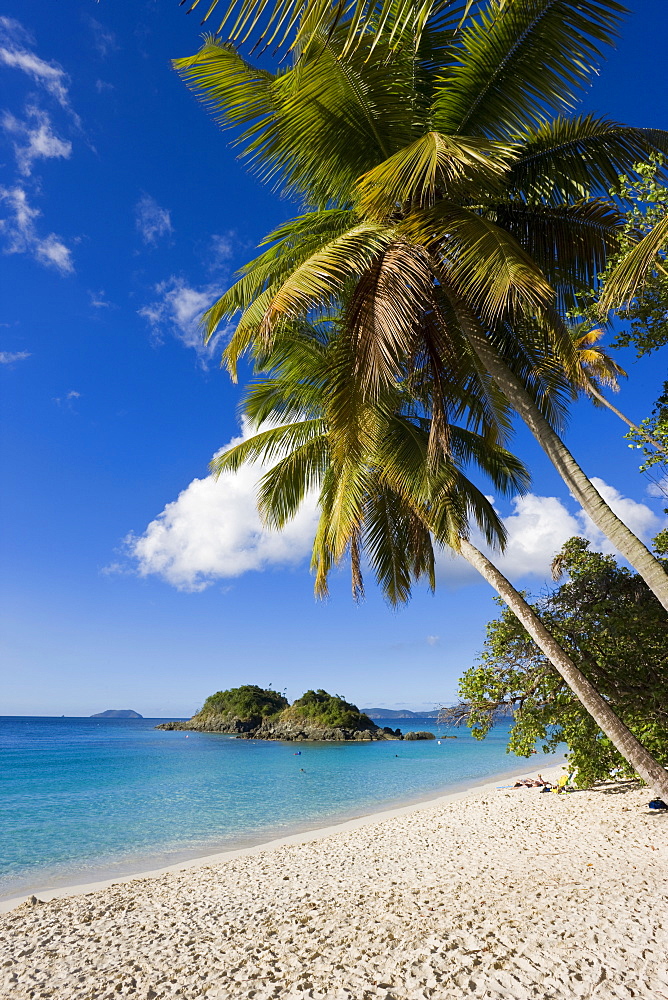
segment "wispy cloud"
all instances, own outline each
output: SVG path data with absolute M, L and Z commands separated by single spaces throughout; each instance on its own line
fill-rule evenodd
M 106 58 L 110 52 L 118 50 L 119 47 L 115 33 L 101 22 L 88 15 L 85 19 L 92 33 L 94 47 L 98 54 L 102 58 Z
M 155 286 L 155 299 L 137 312 L 149 323 L 155 336 L 159 339 L 167 332 L 176 337 L 186 346 L 195 349 L 203 363 L 213 355 L 224 331 L 215 337 L 205 346 L 200 322 L 202 314 L 212 303 L 221 290 L 217 284 L 197 287 L 190 286 L 183 277 L 173 276 Z
M 146 245 L 156 245 L 160 238 L 170 235 L 173 231 L 169 210 L 162 208 L 152 196 L 145 194 L 139 199 L 135 208 L 135 215 L 136 227 Z
M 207 263 L 210 270 L 214 271 L 227 267 L 234 253 L 235 245 L 235 235 L 233 231 L 223 234 L 215 234 L 211 237 L 210 244 L 207 254 Z
M 61 65 L 54 61 L 50 62 L 41 58 L 33 51 L 34 43 L 33 39 L 20 22 L 10 17 L 2 16 L 0 20 L 0 64 L 22 71 L 49 94 L 64 108 L 72 113 L 69 96 L 69 77 Z
M 12 188 L 0 188 L 0 202 L 4 202 L 9 212 L 8 216 L 0 221 L 0 231 L 5 241 L 4 252 L 8 254 L 29 253 L 39 262 L 64 274 L 72 273 L 74 269 L 71 251 L 55 233 L 44 236 L 40 235 L 34 221 L 41 216 L 42 212 L 29 204 L 26 191 L 22 186 L 18 185 Z
M 426 641 L 429 646 L 436 646 L 440 644 L 440 636 L 436 635 L 429 635 L 426 637 Z
M 88 291 L 91 306 L 98 309 L 111 308 L 112 304 L 106 298 L 104 290 L 96 291 Z
M 30 182 L 37 161 L 52 159 L 68 159 L 72 153 L 72 143 L 58 134 L 51 117 L 38 103 L 50 96 L 67 114 L 67 128 L 80 127 L 80 121 L 70 104 L 68 75 L 59 63 L 45 60 L 34 51 L 34 40 L 18 20 L 4 16 L 0 20 L 0 68 L 19 71 L 29 79 L 31 88 L 28 105 L 22 118 L 7 110 L 2 116 L 1 124 L 13 147 L 17 165 L 17 174 L 13 182 L 0 188 L 0 202 L 4 208 L 4 217 L 0 218 L 0 235 L 4 254 L 28 254 L 41 264 L 66 275 L 73 272 L 72 251 L 57 233 L 43 233 L 38 223 L 43 212 L 32 204 L 35 191 L 40 192 L 39 179 L 35 178 Z M 52 108 L 62 118 L 62 112 Z M 34 83 L 40 89 L 35 92 Z
M 19 361 L 25 360 L 31 356 L 30 352 L 22 351 L 16 352 L 0 351 L 0 364 L 9 365 Z
M 21 175 L 27 177 L 31 175 L 34 161 L 40 159 L 60 158 L 65 159 L 70 158 L 72 151 L 72 143 L 62 139 L 55 133 L 51 119 L 46 112 L 32 106 L 27 109 L 27 119 L 23 121 L 6 111 L 2 118 L 2 128 L 12 139 L 17 165 Z
M 81 393 L 75 390 L 71 390 L 61 397 L 54 397 L 53 401 L 59 406 L 64 406 L 69 409 L 73 409 L 72 403 L 81 397 Z

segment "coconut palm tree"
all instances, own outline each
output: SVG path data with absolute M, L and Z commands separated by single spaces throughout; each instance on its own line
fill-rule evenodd
M 360 395 L 355 368 L 355 353 L 345 329 L 337 335 L 336 325 L 322 324 L 314 331 L 304 326 L 285 331 L 260 365 L 269 372 L 255 383 L 246 396 L 244 410 L 259 432 L 213 460 L 213 471 L 236 470 L 247 461 L 276 462 L 259 483 L 258 507 L 267 525 L 280 529 L 294 516 L 308 495 L 317 492 L 320 514 L 312 555 L 316 593 L 326 595 L 329 572 L 348 554 L 350 558 L 354 598 L 363 595 L 362 564 L 365 556 L 389 602 L 395 605 L 409 599 L 413 582 L 425 577 L 433 589 L 435 582 L 433 542 L 455 550 L 476 569 L 504 600 L 598 724 L 643 779 L 661 795 L 668 798 L 668 773 L 634 736 L 559 645 L 529 605 L 487 557 L 469 540 L 471 520 L 490 544 L 503 547 L 506 532 L 491 503 L 464 473 L 463 467 L 478 466 L 502 493 L 526 489 L 528 478 L 522 464 L 495 440 L 494 428 L 481 419 L 480 433 L 452 424 L 448 425 L 449 454 L 430 457 L 430 430 L 423 397 L 410 394 L 411 382 L 420 392 L 424 383 L 412 373 L 404 382 L 391 385 L 371 404 Z
M 618 209 L 603 196 L 619 175 L 655 149 L 668 149 L 666 132 L 628 127 L 589 115 L 572 116 L 572 105 L 621 9 L 616 3 L 557 0 L 490 0 L 461 27 L 450 5 L 434 4 L 428 15 L 408 23 L 388 11 L 383 32 L 365 31 L 350 49 L 346 23 L 326 34 L 313 32 L 295 64 L 274 74 L 250 65 L 229 45 L 210 38 L 196 56 L 175 62 L 183 77 L 225 125 L 244 126 L 239 141 L 254 170 L 286 195 L 300 198 L 305 211 L 266 237 L 264 250 L 205 316 L 209 337 L 222 321 L 242 313 L 225 358 L 233 373 L 242 353 L 267 346 L 287 321 L 320 315 L 343 303 L 368 398 L 376 398 L 417 354 L 430 358 L 433 385 L 452 383 L 451 359 L 464 359 L 467 371 L 505 397 L 527 424 L 584 510 L 635 568 L 668 610 L 668 574 L 646 547 L 609 508 L 560 438 L 564 400 L 582 380 L 577 353 L 561 316 L 582 289 L 590 287 L 615 242 L 621 219 Z

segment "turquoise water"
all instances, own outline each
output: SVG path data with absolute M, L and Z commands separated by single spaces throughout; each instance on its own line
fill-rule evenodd
M 524 767 L 530 770 L 556 762 L 555 757 L 534 756 L 530 762 L 505 753 L 507 724 L 500 725 L 483 743 L 472 739 L 466 730 L 457 730 L 457 740 L 329 744 L 250 741 L 214 734 L 155 731 L 158 720 L 110 720 L 0 717 L 0 899 L 44 888 L 123 875 L 254 843 L 436 795 Z M 433 719 L 379 720 L 379 724 L 446 733 Z

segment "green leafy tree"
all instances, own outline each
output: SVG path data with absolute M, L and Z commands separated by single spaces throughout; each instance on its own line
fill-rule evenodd
M 599 326 L 601 317 L 615 304 L 610 315 L 627 324 L 612 344 L 613 348 L 635 347 L 638 359 L 668 345 L 668 233 L 664 222 L 668 205 L 668 188 L 665 183 L 665 157 L 656 153 L 645 162 L 634 164 L 634 177 L 622 175 L 610 192 L 611 197 L 621 199 L 628 207 L 616 252 L 611 254 L 596 286 L 583 296 L 572 316 L 576 321 L 576 344 L 588 377 L 584 390 L 594 402 L 606 406 L 626 423 L 630 430 L 626 435 L 631 447 L 642 451 L 645 458 L 640 471 L 649 473 L 660 491 L 666 479 L 668 456 L 668 382 L 649 417 L 636 424 L 601 394 L 604 389 L 617 389 L 617 377 L 627 375 L 598 344 L 603 332 Z
M 374 728 L 374 723 L 353 704 L 346 701 L 339 695 L 331 695 L 322 689 L 308 691 L 293 703 L 287 711 L 285 715 L 308 719 L 321 724 L 337 728 L 363 728 L 366 724 L 370 728 Z
M 556 561 L 559 570 L 568 573 L 568 581 L 533 605 L 546 627 L 634 734 L 661 764 L 668 765 L 668 615 L 638 575 L 617 565 L 613 557 L 590 551 L 588 541 L 575 537 L 566 543 Z M 514 715 L 508 750 L 527 757 L 538 744 L 547 752 L 562 742 L 567 743 L 569 764 L 577 773 L 577 784 L 585 786 L 618 773 L 632 777 L 633 769 L 599 727 L 516 618 L 506 609 L 499 618 L 489 623 L 485 648 L 478 665 L 466 671 L 459 684 L 463 703 L 448 712 L 449 718 L 467 722 L 476 737 L 484 739 L 500 712 L 512 708 Z
M 609 310 L 630 324 L 617 338 L 613 346 L 622 347 L 635 346 L 638 358 L 647 355 L 668 344 L 668 190 L 666 186 L 665 157 L 656 152 L 649 159 L 634 166 L 634 176 L 622 175 L 610 193 L 627 205 L 626 219 L 616 253 L 611 256 L 601 277 L 601 288 L 591 294 L 589 312 L 605 318 Z
M 197 714 L 201 716 L 214 715 L 230 715 L 246 721 L 256 718 L 262 718 L 277 714 L 287 707 L 289 703 L 283 695 L 271 689 L 262 689 L 256 685 L 244 685 L 237 688 L 217 692 L 207 698 L 203 706 Z
M 616 243 L 622 216 L 605 194 L 618 177 L 657 149 L 668 149 L 664 131 L 632 128 L 589 115 L 571 116 L 574 99 L 595 68 L 600 44 L 609 41 L 622 8 L 609 0 L 490 0 L 460 21 L 450 5 L 435 5 L 408 23 L 398 8 L 388 8 L 382 31 L 368 29 L 350 48 L 347 22 L 327 34 L 314 31 L 296 63 L 275 74 L 251 66 L 229 45 L 210 38 L 196 56 L 175 62 L 179 72 L 224 124 L 243 128 L 238 142 L 260 176 L 303 203 L 303 213 L 266 237 L 265 248 L 207 314 L 208 334 L 238 313 L 242 314 L 225 356 L 232 373 L 244 352 L 265 350 L 287 322 L 327 315 L 333 306 L 343 310 L 363 394 L 374 401 L 412 365 L 430 370 L 431 455 L 449 449 L 444 420 L 456 383 L 503 396 L 528 425 L 582 507 L 668 607 L 668 578 L 661 564 L 605 503 L 558 435 L 569 397 L 583 382 L 583 370 L 562 315 L 603 268 Z
M 664 382 L 662 393 L 657 400 L 650 417 L 642 421 L 639 428 L 630 430 L 625 436 L 632 442 L 631 446 L 643 452 L 644 460 L 639 470 L 648 474 L 653 480 L 655 493 L 668 499 L 668 382 Z

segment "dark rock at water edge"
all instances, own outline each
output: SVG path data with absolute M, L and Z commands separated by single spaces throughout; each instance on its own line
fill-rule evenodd
M 421 740 L 432 740 L 436 739 L 436 735 L 431 732 L 427 731 L 415 731 L 413 732 L 409 732 L 404 735 L 403 739 L 410 741 Z
M 372 722 L 368 727 L 359 729 L 325 726 L 307 719 L 300 720 L 263 718 L 258 717 L 245 720 L 235 717 L 216 716 L 202 717 L 195 716 L 190 720 L 178 722 L 169 722 L 158 725 L 156 729 L 169 730 L 207 732 L 233 735 L 243 739 L 257 739 L 287 741 L 317 741 L 324 742 L 391 740 L 402 739 L 400 731 L 377 727 Z
M 132 710 L 107 710 L 103 712 L 91 715 L 90 718 L 119 719 L 143 719 L 142 715 Z

